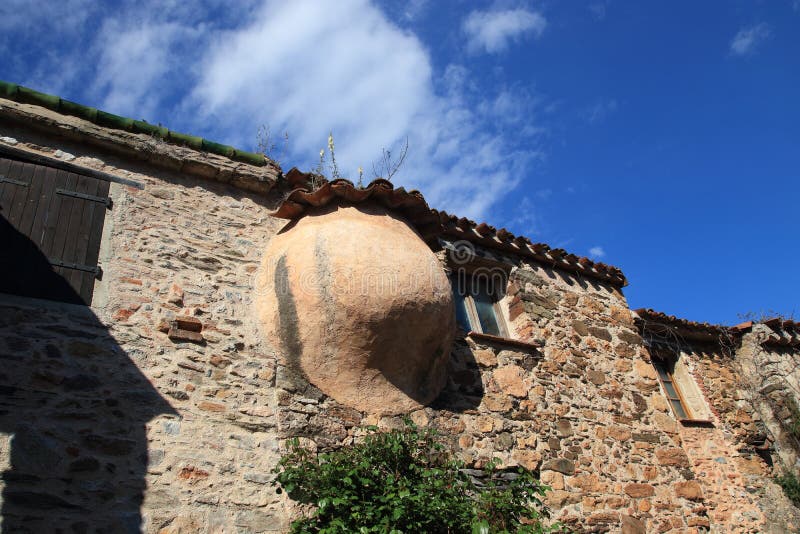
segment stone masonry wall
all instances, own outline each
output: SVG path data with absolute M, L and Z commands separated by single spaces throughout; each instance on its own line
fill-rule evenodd
M 785 469 L 796 469 L 800 463 L 800 441 L 787 430 L 791 425 L 793 420 L 800 418 L 800 353 L 789 348 L 772 346 L 764 343 L 774 333 L 767 326 L 756 324 L 742 339 L 741 346 L 737 352 L 737 360 L 748 380 L 749 390 L 770 438 L 777 446 L 777 456 Z
M 557 519 L 579 532 L 698 532 L 710 529 L 717 532 L 760 532 L 765 520 L 742 484 L 736 463 L 721 469 L 705 460 L 708 455 L 732 454 L 722 431 L 682 428 L 670 413 L 642 340 L 635 330 L 624 297 L 614 289 L 567 276 L 536 265 L 521 264 L 513 272 L 504 303 L 516 337 L 530 342 L 526 347 L 464 336 L 457 342 L 451 357 L 447 388 L 433 405 L 409 415 L 419 425 L 432 425 L 449 437 L 455 450 L 470 465 L 479 469 L 491 458 L 499 458 L 505 466 L 522 465 L 538 472 L 542 480 L 553 488 L 547 499 Z M 298 375 L 279 356 L 277 373 L 278 403 L 278 431 L 281 438 L 302 435 L 310 444 L 328 448 L 352 442 L 366 423 L 385 428 L 400 426 L 400 417 L 376 417 L 339 406 L 310 385 L 298 385 Z M 706 491 L 714 505 L 728 512 L 720 514 L 708 509 Z M 721 490 L 713 490 L 714 484 L 723 482 Z
M 217 182 L 152 167 L 63 140 L 55 140 L 18 130 L 0 132 L 5 138 L 13 133 L 15 146 L 57 156 L 139 182 L 144 189 L 112 184 L 113 209 L 107 212 L 101 256 L 104 279 L 96 284 L 93 309 L 3 297 L 0 312 L 0 350 L 9 367 L 0 375 L 5 393 L 2 417 L 4 435 L 2 455 L 5 460 L 3 517 L 9 531 L 130 532 L 282 532 L 286 527 L 285 507 L 268 483 L 278 455 L 274 385 L 275 354 L 262 342 L 251 312 L 253 276 L 268 238 L 284 223 L 267 216 L 279 196 L 266 197 Z
M 14 136 L 15 146 L 56 155 L 142 183 L 143 189 L 113 184 L 101 255 L 104 277 L 96 286 L 92 309 L 0 296 L 0 386 L 5 395 L 0 406 L 4 529 L 37 532 L 55 525 L 68 532 L 141 531 L 165 534 L 192 532 L 283 532 L 296 510 L 268 483 L 286 437 L 301 437 L 310 445 L 325 449 L 353 442 L 368 423 L 384 428 L 401 425 L 400 417 L 378 417 L 342 406 L 305 381 L 286 356 L 263 340 L 254 311 L 256 272 L 269 239 L 286 223 L 268 217 L 281 195 L 252 193 L 230 185 L 129 160 L 70 140 L 48 138 L 18 129 L 0 131 L 0 137 Z M 535 470 L 552 489 L 547 498 L 556 518 L 577 532 L 757 532 L 799 524 L 774 484 L 768 483 L 769 469 L 747 444 L 748 437 L 770 423 L 749 389 L 740 387 L 750 371 L 723 354 L 687 353 L 686 364 L 709 404 L 714 427 L 684 427 L 672 416 L 623 294 L 617 289 L 511 257 L 512 269 L 502 306 L 516 344 L 460 334 L 450 358 L 446 388 L 434 403 L 409 415 L 417 424 L 437 427 L 470 465 L 480 469 L 491 457 Z M 752 351 L 748 365 L 761 367 L 763 353 Z
M 800 525 L 800 513 L 787 499 L 780 488 L 772 480 L 773 470 L 762 455 L 769 456 L 766 451 L 761 453 L 756 449 L 766 436 L 764 423 L 756 401 L 758 396 L 749 385 L 750 377 L 742 371 L 739 360 L 733 356 L 733 348 L 705 347 L 682 356 L 692 371 L 694 381 L 700 385 L 712 414 L 713 427 L 689 427 L 678 424 L 678 429 L 706 498 L 705 504 L 713 524 L 749 524 L 763 516 L 762 532 L 794 532 Z

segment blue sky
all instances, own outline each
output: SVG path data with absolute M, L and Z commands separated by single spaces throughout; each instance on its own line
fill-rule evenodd
M 650 307 L 694 320 L 734 324 L 745 312 L 800 314 L 796 268 L 800 261 L 800 53 L 800 0 L 691 2 L 423 1 L 404 2 L 271 0 L 181 2 L 177 0 L 123 2 L 7 0 L 0 5 L 0 78 L 115 112 L 252 150 L 260 124 L 290 135 L 289 150 L 281 157 L 284 167 L 313 168 L 330 130 L 335 134 L 339 166 L 353 178 L 361 165 L 368 177 L 383 147 L 396 149 L 408 138 L 410 155 L 394 182 L 421 190 L 432 206 L 463 215 L 621 267 L 631 283 L 625 292 L 632 307 Z

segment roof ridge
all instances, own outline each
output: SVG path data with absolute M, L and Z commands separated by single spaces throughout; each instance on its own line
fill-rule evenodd
M 241 150 L 231 146 L 219 143 L 200 137 L 174 131 L 162 126 L 150 124 L 143 120 L 138 120 L 113 114 L 64 99 L 58 96 L 44 93 L 16 84 L 0 80 L 0 98 L 4 98 L 21 103 L 37 105 L 65 115 L 74 116 L 104 127 L 115 129 L 156 136 L 169 143 L 187 146 L 196 150 L 212 153 L 237 161 L 256 166 L 265 166 L 269 160 L 262 154 Z

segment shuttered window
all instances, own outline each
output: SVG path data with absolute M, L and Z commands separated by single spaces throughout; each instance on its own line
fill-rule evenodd
M 0 219 L 4 258 L 0 263 L 0 292 L 69 302 L 90 304 L 95 281 L 101 273 L 98 267 L 98 257 L 106 210 L 111 208 L 108 181 L 42 165 L 0 157 Z

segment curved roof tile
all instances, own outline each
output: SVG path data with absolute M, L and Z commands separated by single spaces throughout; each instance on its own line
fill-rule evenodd
M 407 191 L 403 187 L 395 188 L 391 182 L 383 179 L 376 179 L 363 188 L 356 187 L 352 182 L 344 179 L 326 180 L 322 177 L 293 168 L 286 175 L 286 180 L 292 190 L 272 215 L 279 218 L 294 219 L 301 217 L 309 208 L 326 205 L 336 198 L 355 204 L 369 200 L 376 200 L 381 204 L 400 213 L 416 228 L 427 242 L 439 235 L 465 240 L 484 247 L 527 257 L 554 268 L 605 282 L 618 287 L 627 286 L 627 280 L 620 269 L 571 254 L 562 249 L 552 249 L 544 243 L 533 243 L 526 236 L 516 236 L 504 228 L 498 229 L 484 222 L 480 223 L 430 208 L 421 193 L 415 190 Z M 322 185 L 312 191 L 311 184 L 315 180 L 322 180 Z

